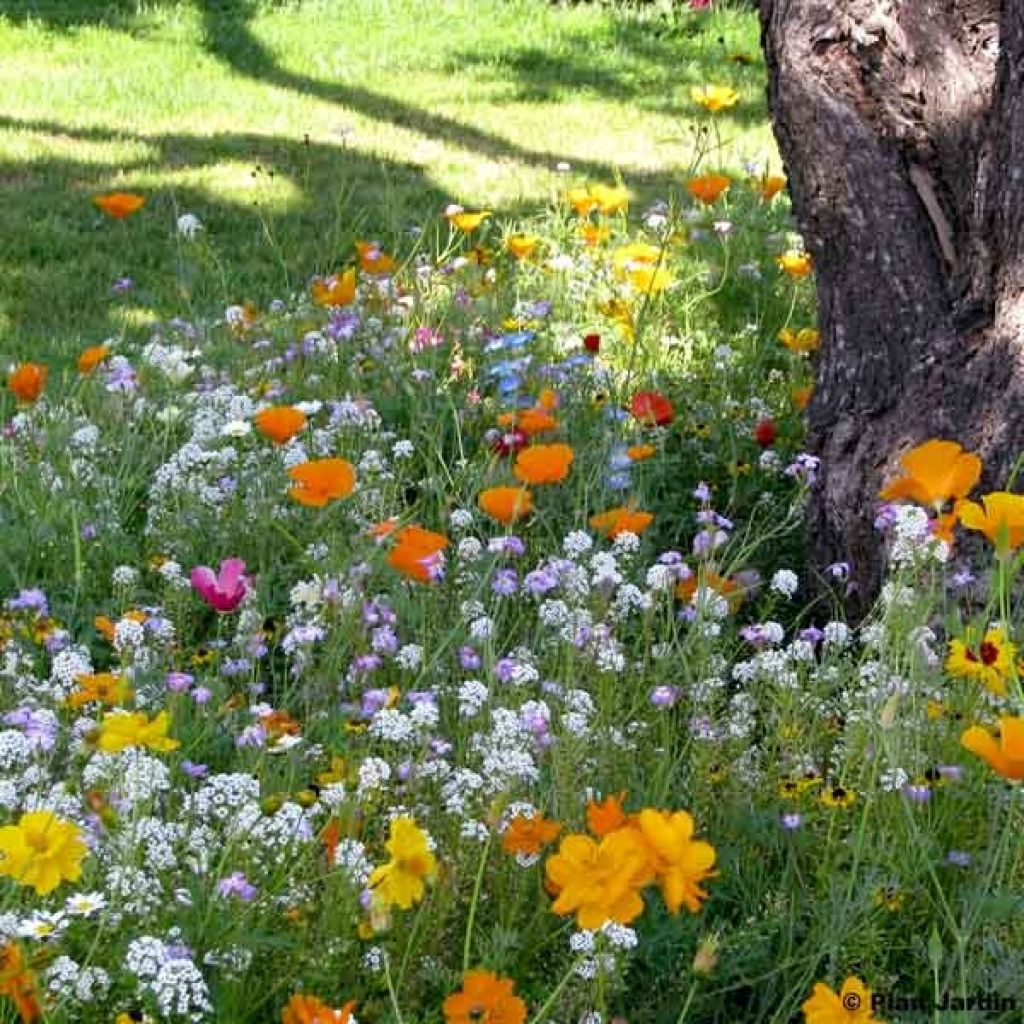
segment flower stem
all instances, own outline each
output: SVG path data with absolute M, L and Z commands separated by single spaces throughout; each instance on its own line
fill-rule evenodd
M 394 1011 L 396 1024 L 404 1024 L 401 1012 L 398 1003 L 395 988 L 391 977 L 390 964 L 390 958 L 385 953 L 384 960 L 384 966 L 385 978 L 392 1007 Z
M 492 841 L 493 833 L 489 831 L 482 851 L 476 875 L 468 914 L 463 952 L 463 973 L 469 970 L 473 934 L 476 912 L 482 885 L 483 877 Z

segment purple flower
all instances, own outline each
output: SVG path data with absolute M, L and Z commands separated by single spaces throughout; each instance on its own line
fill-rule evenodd
M 538 569 L 527 574 L 524 581 L 524 587 L 532 596 L 540 596 L 557 587 L 558 583 L 557 577 L 552 573 L 544 569 Z
M 193 587 L 206 602 L 216 611 L 222 613 L 230 613 L 236 609 L 251 589 L 251 579 L 245 574 L 246 564 L 241 558 L 230 558 L 222 561 L 218 573 L 206 565 L 193 568 L 190 574 L 190 580 Z
M 500 596 L 511 596 L 515 594 L 518 589 L 518 576 L 514 569 L 501 569 L 496 572 L 492 581 L 492 589 L 494 593 Z
M 802 815 L 796 812 L 784 813 L 781 817 L 781 826 L 788 831 L 794 831 L 800 827 L 802 823 Z
M 481 666 L 482 660 L 479 654 L 470 646 L 462 646 L 459 651 L 459 662 L 462 669 L 468 671 L 473 671 L 478 670 Z
M 198 686 L 193 690 L 191 695 L 194 702 L 199 705 L 206 704 L 213 696 L 212 692 L 208 687 L 202 686 Z
M 904 795 L 913 802 L 924 803 L 928 801 L 931 797 L 931 791 L 930 787 L 924 784 L 908 784 L 903 787 Z
M 659 685 L 651 690 L 649 697 L 651 704 L 659 708 L 669 708 L 675 705 L 681 697 L 681 690 L 678 686 L 668 685 Z
M 193 779 L 199 779 L 205 777 L 209 772 L 209 768 L 206 764 L 196 763 L 188 760 L 184 760 L 181 765 L 182 769 L 186 775 Z
M 130 290 L 134 287 L 134 281 L 129 277 L 121 277 L 115 281 L 111 287 L 111 292 L 115 294 L 123 294 Z
M 42 617 L 46 617 L 49 612 L 48 600 L 44 592 L 39 588 L 21 589 L 16 597 L 10 598 L 5 602 L 8 609 L 14 611 L 26 610 L 35 612 Z
M 970 854 L 965 851 L 955 849 L 951 849 L 948 853 L 946 859 L 949 864 L 960 867 L 966 867 L 970 866 L 972 859 Z
M 176 693 L 184 693 L 191 687 L 194 681 L 194 677 L 189 673 L 173 671 L 167 674 L 166 684 L 169 691 Z
M 799 639 L 813 645 L 820 643 L 824 638 L 824 632 L 820 629 L 816 627 L 806 627 L 800 631 L 798 635 Z
M 257 895 L 258 889 L 248 881 L 243 873 L 237 871 L 217 882 L 217 893 L 224 898 L 235 896 L 244 902 L 251 902 Z

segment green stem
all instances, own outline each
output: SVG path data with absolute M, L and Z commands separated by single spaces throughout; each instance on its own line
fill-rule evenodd
M 390 965 L 390 957 L 385 953 L 384 960 L 384 964 L 385 978 L 391 1003 L 395 1016 L 396 1024 L 403 1024 L 403 1018 L 398 1004 L 396 992 L 391 976 Z
M 676 1020 L 676 1024 L 683 1024 L 687 1016 L 689 1009 L 697 991 L 698 984 L 695 980 L 691 986 L 685 1001 L 679 1015 Z
M 463 953 L 463 974 L 469 970 L 473 934 L 476 912 L 482 885 L 483 877 L 494 833 L 489 832 L 482 851 L 475 879 L 467 921 Z
M 545 1017 L 570 980 L 578 965 L 578 961 L 574 961 L 545 1002 L 531 1019 L 529 1024 L 539 1024 Z

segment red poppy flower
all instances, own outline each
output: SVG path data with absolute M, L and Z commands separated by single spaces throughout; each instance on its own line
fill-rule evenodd
M 775 442 L 778 433 L 777 428 L 773 420 L 769 418 L 759 421 L 756 426 L 754 432 L 754 438 L 759 445 L 763 448 L 769 447 Z
M 589 352 L 596 355 L 600 351 L 601 338 L 599 333 L 591 333 L 584 336 L 583 341 L 584 348 Z
M 666 426 L 672 423 L 674 416 L 674 409 L 669 399 L 657 392 L 646 391 L 635 394 L 631 406 L 632 415 L 646 425 Z

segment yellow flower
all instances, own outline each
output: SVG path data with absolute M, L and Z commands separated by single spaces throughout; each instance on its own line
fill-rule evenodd
M 674 812 L 646 809 L 637 816 L 637 827 L 650 853 L 650 862 L 667 907 L 675 915 L 683 904 L 692 914 L 701 910 L 701 901 L 707 898 L 707 893 L 699 887 L 701 883 L 714 875 L 713 868 L 716 857 L 715 849 L 706 842 L 693 839 L 694 823 L 691 815 L 684 811 Z
M 777 257 L 777 263 L 781 270 L 791 277 L 796 278 L 803 278 L 810 274 L 812 267 L 811 256 L 805 252 L 790 250 Z
M 464 233 L 469 233 L 476 229 L 487 219 L 491 216 L 491 211 L 485 210 L 471 213 L 460 209 L 447 214 L 446 217 L 453 226 Z
M 820 982 L 815 985 L 811 996 L 802 1006 L 806 1024 L 883 1024 L 879 1019 L 873 1016 L 871 992 L 859 978 L 851 976 L 844 981 L 838 994 L 826 985 Z
M 761 178 L 757 184 L 762 200 L 766 202 L 770 201 L 786 187 L 787 180 L 784 176 L 778 175 L 766 175 Z
M 805 327 L 795 332 L 788 328 L 784 328 L 779 331 L 778 338 L 789 350 L 802 355 L 817 351 L 820 347 L 820 333 L 816 328 Z
M 106 753 L 115 753 L 130 747 L 144 747 L 155 752 L 167 752 L 179 748 L 180 742 L 168 736 L 170 717 L 166 711 L 161 711 L 151 720 L 142 712 L 111 711 L 105 714 L 100 724 L 100 733 L 97 743 L 98 749 Z
M 647 264 L 638 264 L 629 269 L 626 276 L 629 283 L 635 290 L 645 294 L 657 294 L 667 289 L 675 282 L 675 278 L 666 267 Z
M 326 281 L 318 280 L 314 282 L 311 289 L 314 303 L 323 306 L 348 306 L 354 302 L 356 295 L 356 273 L 354 269 L 350 269 L 342 273 L 331 276 Z
M 996 548 L 998 553 L 1004 554 L 1024 544 L 1024 496 L 1007 492 L 992 492 L 981 497 L 982 506 L 970 501 L 958 501 L 955 507 L 957 517 L 962 525 L 971 530 L 982 532 Z
M 855 802 L 856 796 L 854 792 L 840 785 L 834 785 L 823 790 L 820 797 L 822 803 L 827 806 L 833 808 L 846 808 L 850 806 Z
M 608 921 L 627 924 L 643 914 L 644 905 L 640 891 L 653 877 L 646 848 L 637 830 L 627 827 L 607 835 L 598 842 L 588 836 L 576 834 L 564 837 L 557 853 L 549 858 L 546 864 L 546 878 L 550 890 L 557 894 L 551 910 L 560 915 L 575 914 L 578 928 L 595 931 Z
M 387 863 L 375 869 L 371 875 L 368 884 L 381 902 L 387 906 L 396 905 L 403 909 L 409 909 L 423 898 L 426 882 L 436 876 L 437 864 L 436 859 L 429 847 L 426 835 L 410 817 L 398 817 L 391 822 L 389 837 L 386 848 L 392 857 Z
M 505 242 L 505 249 L 517 260 L 526 260 L 533 256 L 541 240 L 537 236 L 522 234 L 515 234 L 507 238 Z
M 732 107 L 738 102 L 739 96 L 738 92 L 730 87 L 719 85 L 708 85 L 691 89 L 691 96 L 695 103 L 704 108 L 713 114 Z
M 590 194 L 596 205 L 598 212 L 605 214 L 624 212 L 628 206 L 628 190 L 623 186 L 610 186 L 602 184 L 595 184 L 590 187 Z
M 908 500 L 938 510 L 951 498 L 963 498 L 974 488 L 982 472 L 982 462 L 976 455 L 965 452 L 957 442 L 932 439 L 919 445 L 900 458 L 899 462 L 905 474 L 882 489 L 879 496 L 885 501 Z
M 730 188 L 731 181 L 727 176 L 719 174 L 705 174 L 688 180 L 685 186 L 692 196 L 708 206 L 714 204 L 721 195 Z
M 1016 645 L 1009 641 L 1003 628 L 987 629 L 977 652 L 960 638 L 950 640 L 945 669 L 951 676 L 978 681 L 991 692 L 999 696 L 1007 696 L 1007 680 L 1013 672 L 1017 651 Z
M 82 876 L 81 863 L 89 851 L 82 837 L 82 831 L 75 823 L 59 817 L 51 811 L 30 811 L 22 815 L 17 824 L 0 827 L 0 875 L 6 876 L 21 884 L 33 887 L 38 895 L 46 895 L 55 889 L 64 881 L 76 881 Z
M 999 732 L 997 737 L 988 730 L 979 726 L 970 727 L 961 735 L 961 744 L 970 751 L 985 760 L 993 770 L 1008 780 L 1017 781 L 1024 781 L 1024 718 L 1004 716 L 999 719 Z

